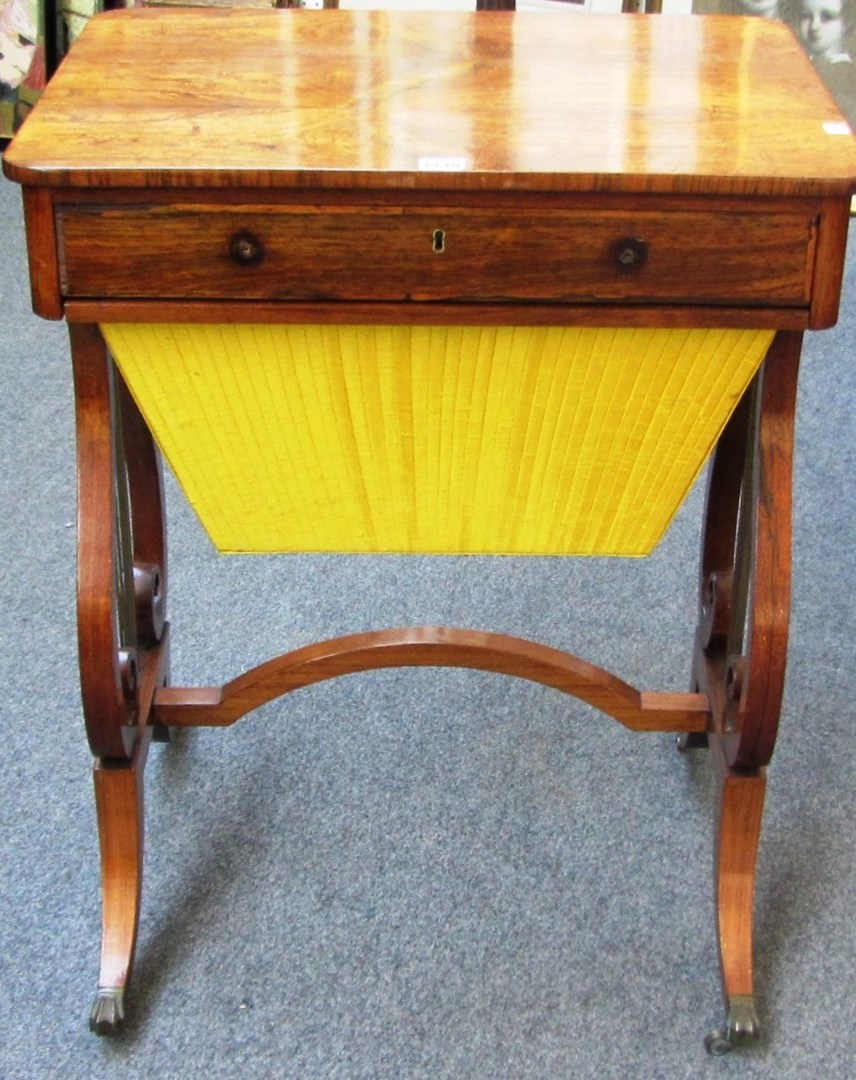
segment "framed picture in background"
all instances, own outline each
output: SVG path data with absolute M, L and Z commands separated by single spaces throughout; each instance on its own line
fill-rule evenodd
M 761 18 L 776 18 L 789 24 L 796 33 L 819 73 L 833 95 L 852 128 L 856 131 L 856 0 L 693 0 L 693 13 L 745 14 Z

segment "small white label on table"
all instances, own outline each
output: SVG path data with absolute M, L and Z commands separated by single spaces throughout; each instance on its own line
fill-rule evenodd
M 420 171 L 441 172 L 454 172 L 465 171 L 468 166 L 468 158 L 461 156 L 425 156 L 418 158 L 418 168 Z

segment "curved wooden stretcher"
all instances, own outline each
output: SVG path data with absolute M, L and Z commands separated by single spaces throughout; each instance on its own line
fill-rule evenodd
M 768 762 L 775 746 L 784 682 L 788 629 L 794 412 L 802 332 L 835 322 L 856 158 L 851 142 L 835 137 L 840 118 L 787 33 L 751 20 L 627 20 L 571 20 L 553 71 L 544 25 L 499 14 L 425 21 L 418 14 L 373 24 L 378 54 L 361 52 L 370 16 L 330 13 L 320 22 L 286 12 L 170 13 L 170 34 L 157 34 L 164 12 L 150 9 L 95 18 L 5 160 L 7 174 L 23 184 L 36 311 L 69 322 L 77 415 L 79 499 L 78 623 L 83 710 L 93 756 L 103 879 L 103 933 L 99 987 L 89 1023 L 97 1034 L 113 1034 L 123 1021 L 140 911 L 143 850 L 143 774 L 150 744 L 179 726 L 225 726 L 281 694 L 350 672 L 414 665 L 466 667 L 529 679 L 587 702 L 631 730 L 675 732 L 681 749 L 708 747 L 719 782 L 714 875 L 726 1022 L 706 1039 L 714 1054 L 759 1037 L 753 974 L 753 891 Z M 248 422 L 233 410 L 234 452 L 203 441 L 222 427 L 198 402 L 178 424 L 171 409 L 186 405 L 207 362 L 229 388 L 223 407 L 237 410 L 265 363 L 281 374 L 287 354 L 305 362 L 285 327 L 337 329 L 335 373 L 322 352 L 316 386 L 341 386 L 355 416 L 410 415 L 384 406 L 405 388 L 429 415 L 446 391 L 423 365 L 421 334 L 410 333 L 390 369 L 384 348 L 369 349 L 360 326 L 465 328 L 458 377 L 477 349 L 467 327 L 536 327 L 535 356 L 547 355 L 551 328 L 649 328 L 664 336 L 712 326 L 728 333 L 726 352 L 755 357 L 736 390 L 709 392 L 703 406 L 680 404 L 711 363 L 686 368 L 673 403 L 668 378 L 655 378 L 640 398 L 667 402 L 621 451 L 621 474 L 642 459 L 676 409 L 682 434 L 663 456 L 666 468 L 682 467 L 683 439 L 707 425 L 713 443 L 702 544 L 692 683 L 687 694 L 640 690 L 575 655 L 511 636 L 446 626 L 387 629 L 306 645 L 214 687 L 170 686 L 167 553 L 159 442 L 215 537 L 222 502 L 197 485 L 198 458 L 216 493 L 245 486 L 229 473 Z M 613 378 L 603 406 L 583 390 L 522 418 L 507 378 L 515 357 L 494 366 L 477 418 L 492 477 L 506 469 L 522 508 L 540 499 L 540 478 L 566 466 L 596 471 L 616 445 L 610 401 L 627 424 L 648 364 L 662 355 L 648 338 L 615 365 L 605 351 L 600 383 Z M 113 67 L 134 73 L 137 115 L 158 117 L 193 85 L 202 100 L 230 100 L 214 58 L 243 38 L 282 62 L 279 78 L 294 80 L 303 109 L 279 115 L 292 90 L 276 85 L 232 119 L 247 136 L 245 165 L 221 162 L 229 137 L 212 131 L 194 95 L 146 151 L 134 135 L 123 143 L 126 115 L 84 92 Z M 429 530 L 428 550 L 452 550 L 480 506 L 481 491 L 449 525 L 417 478 L 433 453 L 408 426 L 361 429 L 356 418 L 348 446 L 367 445 L 360 482 L 372 522 L 387 509 L 370 492 L 401 489 Z M 601 51 L 628 74 L 572 148 L 559 138 L 545 161 L 542 141 L 587 114 L 555 98 L 558 71 L 569 53 L 597 61 Z M 415 54 L 436 77 L 430 97 L 435 127 L 454 133 L 467 118 L 466 160 L 422 160 L 420 86 L 405 78 L 396 96 L 364 89 L 413 70 Z M 333 444 L 346 421 L 318 392 L 275 433 L 278 461 Z M 336 134 L 356 130 L 348 113 L 329 108 L 319 67 L 331 43 L 357 72 L 349 92 L 378 130 L 357 148 Z M 620 491 L 572 548 L 617 551 L 635 531 L 635 510 L 610 548 L 628 493 Z M 550 120 L 529 143 L 526 116 L 514 128 L 475 92 L 487 86 L 524 106 L 534 93 Z M 269 516 L 283 550 L 277 506 L 287 491 L 309 517 L 325 475 L 308 484 L 285 467 Z M 585 336 L 564 339 L 548 381 L 593 377 L 578 352 Z M 237 325 L 278 328 L 251 364 L 235 359 Z M 528 449 L 507 466 L 506 448 L 536 425 L 556 431 L 542 459 Z M 657 529 L 661 532 L 705 458 L 703 439 Z M 689 64 L 700 101 L 726 101 L 709 114 L 679 105 Z M 253 142 L 272 120 L 292 130 L 288 145 Z M 611 119 L 626 139 L 620 166 L 601 130 Z M 795 113 L 775 127 L 778 82 L 785 81 Z M 664 95 L 648 114 L 638 88 L 656 75 Z M 154 325 L 194 329 L 176 352 L 176 334 L 148 334 Z M 466 416 L 448 451 L 473 444 Z M 463 411 L 454 407 L 436 431 L 451 431 Z M 360 524 L 341 544 L 364 549 Z M 580 423 L 595 416 L 591 454 Z M 576 505 L 577 517 L 592 517 L 589 494 Z M 149 81 L 144 58 L 155 55 L 158 71 Z M 374 258 L 373 236 L 393 238 Z M 532 485 L 516 483 L 525 457 Z M 499 545 L 531 543 L 527 532 Z M 300 79 L 304 54 L 313 85 Z M 264 491 L 250 497 L 263 516 Z

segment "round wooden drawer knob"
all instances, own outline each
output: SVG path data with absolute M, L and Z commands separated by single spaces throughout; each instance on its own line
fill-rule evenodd
M 643 266 L 648 256 L 648 246 L 645 241 L 631 237 L 623 237 L 613 244 L 612 251 L 613 259 L 618 269 L 625 272 L 637 270 Z
M 234 262 L 241 266 L 253 266 L 259 264 L 264 257 L 264 247 L 260 240 L 253 234 L 247 231 L 242 231 L 235 234 L 231 239 L 229 245 L 229 252 Z

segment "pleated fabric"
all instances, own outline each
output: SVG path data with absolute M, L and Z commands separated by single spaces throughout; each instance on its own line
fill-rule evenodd
M 656 546 L 702 467 L 723 426 L 763 358 L 773 332 L 752 330 L 435 326 L 111 324 L 102 328 L 117 363 L 166 458 L 215 545 L 223 552 L 381 552 L 645 555 Z

